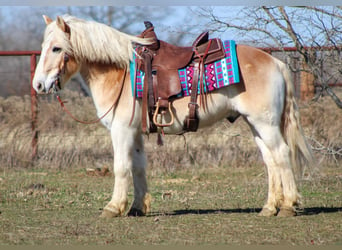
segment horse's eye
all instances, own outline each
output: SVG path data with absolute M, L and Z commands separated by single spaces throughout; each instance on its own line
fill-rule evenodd
M 62 49 L 59 47 L 54 46 L 52 49 L 52 52 L 57 53 L 61 52 Z

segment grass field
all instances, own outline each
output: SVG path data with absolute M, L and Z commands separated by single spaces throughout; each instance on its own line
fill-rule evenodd
M 298 186 L 303 197 L 303 203 L 299 209 L 299 216 L 291 218 L 265 218 L 257 216 L 266 198 L 267 180 L 261 158 L 254 144 L 247 126 L 240 119 L 231 125 L 225 121 L 199 133 L 187 134 L 183 137 L 171 136 L 165 138 L 165 145 L 156 152 L 155 136 L 145 137 L 149 167 L 147 173 L 150 192 L 152 196 L 152 211 L 145 217 L 125 217 L 110 219 L 98 218 L 113 193 L 113 177 L 111 172 L 104 176 L 88 174 L 87 168 L 112 168 L 112 148 L 108 132 L 100 125 L 85 126 L 76 123 L 61 112 L 56 102 L 49 100 L 40 100 L 39 131 L 39 159 L 31 163 L 30 158 L 31 142 L 29 98 L 12 97 L 7 99 L 0 99 L 0 245 L 106 245 L 110 244 L 131 245 L 266 245 L 342 245 L 342 159 L 341 155 L 342 141 L 342 112 L 334 106 L 329 98 L 323 98 L 319 103 L 301 104 L 302 120 L 305 132 L 314 151 L 319 166 L 314 175 L 308 175 L 313 169 L 307 169 Z M 90 99 L 71 94 L 68 102 L 77 116 L 89 121 L 95 113 Z M 132 189 L 128 198 L 132 199 Z
M 178 171 L 170 175 L 154 176 L 149 177 L 150 191 L 152 198 L 152 211 L 145 217 L 124 217 L 112 219 L 99 218 L 102 209 L 111 196 L 113 180 L 111 176 L 89 176 L 84 169 L 58 171 L 54 170 L 6 170 L 1 173 L 0 196 L 1 211 L 0 244 L 64 245 L 68 244 L 101 245 L 111 244 L 134 245 L 149 245 L 153 244 L 174 245 L 236 244 L 241 245 L 251 244 L 312 245 L 342 245 L 342 203 L 341 199 L 342 181 L 342 173 L 336 174 L 336 169 L 330 169 L 325 176 L 315 180 L 309 180 L 301 182 L 301 191 L 304 197 L 304 203 L 299 216 L 292 218 L 266 218 L 256 216 L 264 201 L 266 188 L 264 173 L 262 167 L 240 168 L 202 168 L 197 171 Z

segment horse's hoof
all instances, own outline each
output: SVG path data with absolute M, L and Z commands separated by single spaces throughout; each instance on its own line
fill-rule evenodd
M 127 214 L 127 216 L 131 216 L 136 217 L 145 216 L 145 214 L 142 210 L 134 208 L 131 208 Z
M 275 216 L 277 212 L 276 210 L 271 210 L 268 208 L 264 207 L 259 213 L 258 215 L 260 216 L 267 217 Z
M 113 218 L 118 216 L 120 216 L 115 213 L 111 211 L 107 210 L 103 210 L 102 215 L 101 213 L 100 218 Z
M 118 217 L 122 215 L 122 211 L 121 213 L 120 210 L 112 206 L 108 206 L 108 204 L 103 210 L 102 215 L 101 213 L 100 218 L 111 218 Z
M 287 207 L 281 207 L 279 213 L 276 215 L 279 217 L 292 217 L 297 215 L 295 210 L 293 209 L 295 208 Z

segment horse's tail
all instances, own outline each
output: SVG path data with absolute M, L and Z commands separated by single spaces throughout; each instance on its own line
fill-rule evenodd
M 282 132 L 285 140 L 290 150 L 290 159 L 295 172 L 297 178 L 303 177 L 306 165 L 310 171 L 314 165 L 314 159 L 313 154 L 311 148 L 306 139 L 304 135 L 303 130 L 300 123 L 300 116 L 297 104 L 294 95 L 294 87 L 291 78 L 289 70 L 284 63 L 280 66 L 285 82 L 286 93 L 285 96 L 285 103 L 282 118 Z

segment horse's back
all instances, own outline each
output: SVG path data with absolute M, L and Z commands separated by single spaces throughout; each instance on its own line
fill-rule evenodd
M 284 98 L 285 82 L 281 68 L 286 66 L 283 63 L 269 54 L 259 49 L 244 45 L 237 45 L 236 49 L 237 51 L 237 57 L 241 74 L 240 78 L 241 82 L 235 86 L 240 92 L 236 99 L 240 113 L 248 113 L 246 114 L 262 112 L 262 110 L 271 110 L 271 106 L 281 106 Z

